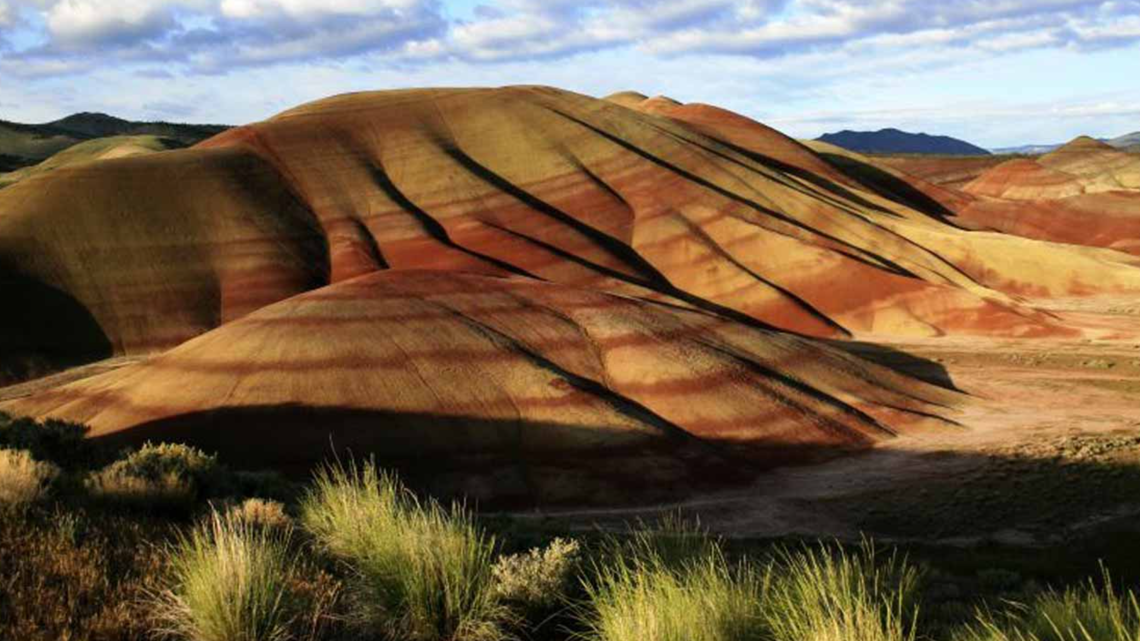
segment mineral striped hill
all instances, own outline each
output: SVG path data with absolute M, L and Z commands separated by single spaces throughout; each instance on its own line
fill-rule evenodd
M 1140 255 L 1140 156 L 1129 154 L 1089 137 L 1081 137 L 1041 157 L 1012 160 L 987 170 L 962 188 L 963 192 L 979 197 L 976 201 L 958 210 L 963 223 L 1021 236 L 1074 244 L 1107 247 Z
M 683 478 L 713 482 L 743 470 L 870 445 L 903 430 L 937 429 L 957 395 L 850 355 L 830 339 L 951 334 L 1078 337 L 1083 330 L 1031 305 L 1026 298 L 1140 292 L 1139 262 L 1128 254 L 976 230 L 958 212 L 981 200 L 854 154 L 806 146 L 754 121 L 714 107 L 625 93 L 602 100 L 547 87 L 380 91 L 332 97 L 217 136 L 193 148 L 58 168 L 0 191 L 0 295 L 23 312 L 0 316 L 0 354 L 11 378 L 115 355 L 150 355 L 138 363 L 0 404 L 5 412 L 88 422 L 93 436 L 123 443 L 170 437 L 201 444 L 234 459 L 304 469 L 336 447 L 371 453 L 444 489 L 461 478 L 467 493 L 483 496 L 575 500 L 617 487 L 662 487 Z

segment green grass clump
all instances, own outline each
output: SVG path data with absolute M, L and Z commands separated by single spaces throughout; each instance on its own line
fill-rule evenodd
M 492 576 L 496 544 L 494 538 L 482 532 L 461 505 L 447 509 L 434 502 L 420 502 L 392 475 L 379 470 L 369 462 L 358 470 L 355 464 L 329 466 L 318 472 L 311 489 L 301 501 L 301 522 L 333 554 L 347 562 L 355 576 L 351 586 L 357 621 L 384 637 L 401 641 L 492 640 L 505 638 L 503 623 L 510 617 L 493 587 Z
M 595 565 L 593 579 L 586 583 L 588 606 L 583 608 L 581 617 L 587 630 L 586 638 L 601 641 L 766 641 L 762 612 L 764 605 L 765 579 L 751 564 L 730 565 L 718 547 L 713 546 L 696 556 L 689 556 L 678 566 L 670 565 L 659 552 L 650 551 L 644 556 L 632 556 L 622 560 L 610 559 Z
M 840 546 L 786 548 L 777 552 L 764 610 L 765 624 L 773 641 L 911 641 L 916 638 L 917 597 L 920 581 L 919 571 L 904 558 L 893 554 L 885 558 L 879 556 L 870 542 L 865 542 L 858 551 L 849 551 Z
M 298 566 L 290 550 L 288 530 L 257 527 L 243 520 L 214 512 L 208 520 L 180 538 L 167 552 L 171 584 L 155 598 L 159 634 L 198 641 L 283 641 L 292 637 L 292 628 L 299 616 L 300 607 L 292 592 Z
M 0 511 L 21 510 L 41 499 L 48 493 L 50 482 L 60 474 L 59 468 L 53 464 L 35 460 L 29 451 L 23 450 L 0 449 Z
M 223 470 L 215 457 L 190 446 L 174 443 L 153 444 L 148 442 L 142 448 L 90 475 L 85 483 L 91 495 L 97 498 L 144 507 L 190 507 L 200 497 L 208 494 L 212 486 L 220 484 Z
M 1099 587 L 1091 580 L 1085 585 L 1063 591 L 1047 591 L 1029 604 L 1014 604 L 1005 612 L 984 611 L 979 614 L 977 624 L 961 636 L 960 641 L 1140 641 L 1140 604 L 1136 593 L 1130 590 L 1118 595 L 1113 587 L 1109 573 L 1104 571 L 1103 587 Z

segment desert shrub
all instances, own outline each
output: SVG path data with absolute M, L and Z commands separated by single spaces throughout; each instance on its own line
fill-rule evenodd
M 157 444 L 147 443 L 140 449 L 90 475 L 85 485 L 93 497 L 131 505 L 153 508 L 158 507 L 188 507 L 218 484 L 223 471 L 217 462 L 216 457 L 189 446 L 169 443 Z
M 170 571 L 169 585 L 154 596 L 156 632 L 163 635 L 200 641 L 279 641 L 291 638 L 303 609 L 293 590 L 298 565 L 290 549 L 288 530 L 255 527 L 241 519 L 213 512 L 206 522 L 194 528 L 167 549 L 167 560 Z
M 579 543 L 572 539 L 556 538 L 544 548 L 534 548 L 527 552 L 500 557 L 492 569 L 495 590 L 501 599 L 528 613 L 539 613 L 548 612 L 562 605 L 575 578 L 581 551 Z
M 503 623 L 508 615 L 493 587 L 492 572 L 496 540 L 480 530 L 462 506 L 443 507 L 434 502 L 419 502 L 395 477 L 368 463 L 358 470 L 355 464 L 330 466 L 319 471 L 309 492 L 301 500 L 301 521 L 326 549 L 347 562 L 354 577 L 349 586 L 356 620 L 386 638 L 407 641 L 479 640 L 504 638 Z
M 979 611 L 977 623 L 959 637 L 962 641 L 1140 641 L 1140 604 L 1136 593 L 1129 591 L 1119 594 L 1113 589 L 1110 575 L 1105 570 L 1103 587 L 1099 587 L 1091 580 L 1085 585 L 1060 592 L 1049 590 L 1028 604 L 1011 604 L 1007 610 L 997 613 L 987 610 Z
M 30 452 L 23 450 L 0 449 L 0 510 L 20 510 L 44 497 L 48 491 L 50 482 L 59 475 L 60 471 L 58 467 L 51 463 L 35 460 Z
M 290 518 L 286 513 L 284 504 L 276 501 L 257 498 L 249 498 L 236 505 L 231 506 L 227 513 L 230 519 L 256 527 L 281 528 L 287 528 L 291 526 L 292 522 Z
M 893 553 L 885 558 L 878 555 L 870 542 L 865 542 L 858 550 L 852 551 L 839 546 L 807 546 L 781 549 L 775 555 L 771 580 L 764 611 L 765 624 L 774 641 L 909 641 L 916 638 L 917 596 L 921 573 L 904 558 Z
M 609 558 L 594 565 L 592 577 L 585 582 L 588 605 L 581 608 L 581 620 L 587 631 L 585 638 L 601 641 L 745 641 L 766 639 L 762 616 L 766 578 L 751 564 L 729 565 L 718 546 L 706 546 L 698 556 L 688 556 L 677 565 L 651 549 L 645 554 L 619 559 Z
M 85 437 L 88 430 L 86 426 L 53 419 L 40 422 L 25 418 L 15 418 L 0 412 L 0 449 L 27 450 L 35 460 L 51 462 L 64 469 L 84 469 L 103 462 L 104 452 Z
M 16 641 L 142 641 L 150 639 L 142 598 L 147 589 L 158 587 L 162 565 L 159 545 L 169 533 L 167 525 L 148 517 L 97 512 L 87 513 L 58 506 L 32 506 L 22 518 L 0 518 L 0 639 Z

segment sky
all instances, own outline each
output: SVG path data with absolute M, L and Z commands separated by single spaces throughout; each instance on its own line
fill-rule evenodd
M 723 106 L 805 139 L 841 129 L 897 128 L 959 137 L 986 147 L 1062 142 L 1082 133 L 1106 138 L 1140 130 L 1140 0 L 57 0 L 0 0 L 0 119 L 43 123 L 77 111 L 101 111 L 132 119 L 238 124 L 259 120 L 307 101 L 349 91 L 428 86 L 551 85 L 596 96 L 627 90 Z

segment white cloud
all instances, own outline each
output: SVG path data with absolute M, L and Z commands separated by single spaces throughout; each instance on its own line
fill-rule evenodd
M 372 51 L 398 51 L 443 33 L 445 26 L 436 0 L 0 0 L 5 3 L 16 3 L 38 18 L 42 43 L 8 54 L 8 58 L 45 66 L 49 60 L 74 63 L 59 68 L 76 68 L 86 64 L 128 64 L 148 61 L 180 64 L 209 73 L 224 68 L 226 59 L 236 66 L 274 64 L 290 60 L 345 57 Z
M 57 41 L 67 45 L 98 43 L 147 36 L 163 29 L 172 27 L 171 3 L 165 0 L 61 0 L 48 6 L 45 15 L 47 28 Z
M 220 4 L 220 13 L 226 17 L 247 19 L 272 18 L 287 16 L 294 19 L 330 15 L 344 15 L 362 17 L 374 16 L 380 14 L 415 12 L 421 8 L 422 3 L 415 0 L 222 0 Z

